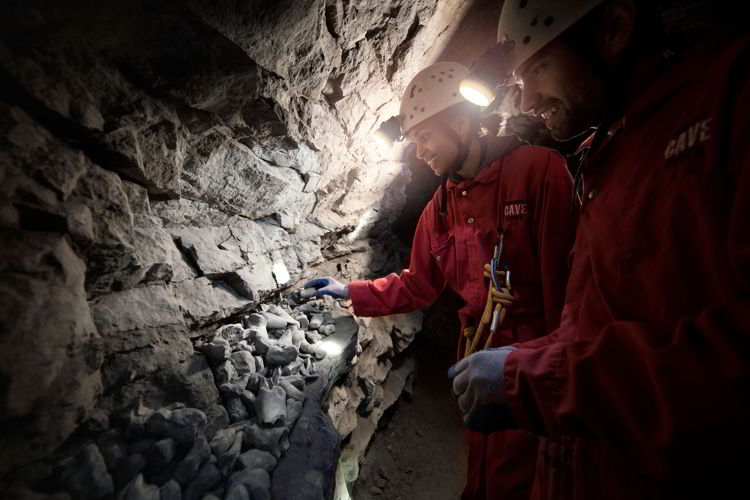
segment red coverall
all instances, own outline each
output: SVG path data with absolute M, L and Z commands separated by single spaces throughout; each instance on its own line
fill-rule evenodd
M 504 383 L 514 420 L 524 428 L 549 437 L 540 444 L 533 498 L 627 499 L 668 498 L 749 498 L 747 477 L 750 436 L 750 125 L 750 45 L 746 39 L 720 51 L 711 51 L 676 66 L 640 94 L 610 131 L 609 139 L 589 154 L 584 166 L 585 187 L 573 255 L 573 264 L 560 328 L 544 339 L 525 343 L 507 358 Z
M 414 237 L 409 268 L 399 275 L 391 274 L 381 279 L 349 283 L 349 291 L 355 314 L 363 316 L 376 316 L 407 312 L 427 306 L 436 300 L 446 283 L 464 299 L 466 305 L 459 312 L 463 328 L 481 317 L 487 299 L 488 287 L 483 276 L 483 266 L 490 261 L 500 231 L 505 231 L 503 260 L 511 270 L 515 300 L 501 330 L 496 333 L 496 345 L 533 339 L 552 331 L 559 323 L 568 271 L 568 257 L 574 234 L 574 215 L 571 209 L 571 180 L 562 157 L 551 149 L 523 145 L 505 156 L 487 154 L 487 158 L 498 158 L 482 169 L 474 180 L 447 183 L 446 217 L 439 216 L 439 189 L 422 213 Z M 536 460 L 538 439 L 525 431 L 513 430 L 486 435 L 469 432 L 469 470 L 464 499 L 529 498 Z M 515 143 L 515 138 L 492 138 L 490 143 Z M 458 352 L 464 353 L 464 341 L 462 337 Z

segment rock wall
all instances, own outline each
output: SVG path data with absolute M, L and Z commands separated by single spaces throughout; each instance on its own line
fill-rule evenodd
M 0 415 L 1 421 L 0 484 L 25 483 L 49 472 L 45 457 L 86 429 L 106 427 L 107 419 L 137 402 L 153 409 L 177 403 L 205 412 L 209 427 L 227 421 L 205 356 L 196 353 L 192 341 L 258 306 L 260 302 L 312 275 L 331 274 L 350 279 L 380 275 L 397 268 L 398 245 L 387 227 L 399 214 L 409 176 L 396 151 L 388 160 L 375 151 L 368 137 L 380 121 L 396 112 L 402 87 L 423 65 L 436 57 L 466 7 L 466 2 L 429 0 L 368 3 L 330 0 L 232 2 L 131 0 L 109 5 L 86 0 L 56 3 L 5 1 L 0 8 L 1 164 L 0 177 Z M 382 383 L 388 370 L 380 367 L 376 378 Z

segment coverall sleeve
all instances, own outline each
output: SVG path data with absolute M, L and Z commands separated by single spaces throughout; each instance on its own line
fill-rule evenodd
M 362 316 L 379 316 L 409 312 L 432 304 L 439 296 L 446 282 L 430 251 L 430 221 L 433 215 L 433 201 L 423 212 L 418 223 L 413 240 L 409 267 L 399 275 L 392 273 L 379 279 L 349 283 L 349 293 L 355 315 Z
M 728 446 L 743 454 L 750 439 L 750 267 L 750 158 L 747 145 L 747 136 L 750 126 L 745 110 L 750 109 L 750 86 L 746 85 L 734 108 L 729 153 L 726 157 L 735 189 L 727 227 L 728 257 L 739 281 L 739 291 L 734 302 L 714 303 L 693 315 L 683 317 L 672 331 L 660 331 L 646 323 L 621 321 L 608 324 L 595 339 L 577 341 L 560 331 L 561 341 L 533 349 L 520 348 L 507 358 L 504 381 L 508 400 L 516 423 L 526 429 L 549 436 L 572 434 L 601 440 L 649 477 L 671 478 L 676 473 L 706 475 L 709 468 L 737 467 Z
M 566 286 L 569 274 L 568 258 L 575 238 L 576 214 L 571 205 L 572 180 L 563 157 L 556 153 L 551 153 L 544 180 L 540 189 L 536 194 L 533 224 L 536 231 L 536 239 L 540 265 L 546 326 L 548 332 L 552 332 L 559 326 L 564 303 Z

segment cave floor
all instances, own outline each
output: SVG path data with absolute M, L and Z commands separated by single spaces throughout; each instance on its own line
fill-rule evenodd
M 447 369 L 455 358 L 455 349 L 439 347 L 429 339 L 422 338 L 418 335 L 413 346 L 417 362 L 413 392 L 410 401 L 403 397 L 397 402 L 384 428 L 378 431 L 369 449 L 353 492 L 353 500 L 444 500 L 458 499 L 464 486 L 466 474 L 467 449 L 463 433 L 463 424 L 446 375 Z

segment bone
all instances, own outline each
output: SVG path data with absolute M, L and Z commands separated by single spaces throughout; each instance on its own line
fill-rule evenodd
M 265 425 L 276 426 L 284 425 L 286 418 L 286 393 L 282 387 L 277 386 L 272 389 L 267 389 L 261 388 L 257 397 L 255 407 L 260 423 Z
M 282 367 L 281 374 L 283 376 L 288 376 L 299 373 L 302 366 L 302 361 L 298 359 Z
M 279 317 L 287 321 L 288 324 L 293 324 L 299 327 L 299 322 L 293 318 L 290 314 L 278 305 L 273 305 L 269 307 L 269 312 L 274 314 Z
M 324 320 L 323 316 L 324 315 L 315 313 L 311 315 L 309 326 L 310 329 L 317 330 L 322 324 Z
M 256 352 L 262 356 L 266 355 L 271 347 L 276 345 L 276 342 L 268 338 L 261 335 L 257 335 L 254 340 L 253 345 Z
M 281 457 L 282 451 L 282 445 L 281 440 L 288 433 L 288 429 L 284 427 L 263 428 L 255 424 L 246 426 L 244 436 L 244 443 L 250 447 L 270 452 L 277 459 Z
M 293 345 L 298 348 L 303 340 L 305 340 L 305 333 L 302 329 L 294 327 L 292 327 L 292 345 Z
M 245 390 L 249 380 L 252 374 L 246 374 L 246 375 L 232 379 L 219 385 L 219 390 L 221 394 L 237 396 L 241 395 Z
M 301 329 L 306 331 L 309 327 L 309 320 L 307 316 L 303 313 L 301 312 L 296 312 L 292 314 L 292 316 L 299 324 Z
M 302 412 L 303 402 L 295 399 L 291 398 L 287 400 L 287 425 L 292 428 L 300 416 Z
M 295 326 L 289 327 L 291 328 L 286 328 L 278 339 L 277 343 L 279 347 L 284 347 L 293 345 L 292 336 L 293 338 L 293 333 L 292 329 Z
M 323 324 L 325 325 L 321 325 L 318 329 L 318 333 L 319 333 L 326 336 L 333 334 L 336 330 L 334 325 L 332 324 Z
M 305 337 L 308 342 L 312 344 L 313 344 L 321 340 L 321 335 L 315 330 L 309 330 L 305 332 Z
M 258 313 L 254 313 L 249 315 L 245 318 L 246 328 L 258 327 L 265 328 L 267 327 L 267 322 L 266 317 Z
M 299 401 L 304 401 L 305 397 L 304 393 L 291 384 L 288 380 L 284 379 L 280 379 L 279 386 L 283 389 L 289 397 Z
M 241 454 L 238 460 L 242 466 L 243 469 L 262 469 L 267 471 L 271 471 L 276 467 L 277 461 L 269 452 L 256 449 L 251 449 Z
M 299 375 L 291 375 L 293 376 L 289 376 L 285 377 L 285 380 L 289 383 L 295 387 L 300 390 L 304 389 L 305 382 L 304 381 L 304 377 Z
M 263 314 L 267 321 L 266 329 L 282 329 L 286 327 L 288 323 L 286 319 L 275 314 L 271 312 L 264 312 Z
M 307 342 L 308 341 L 303 341 L 300 346 L 300 351 L 307 354 L 311 354 L 313 356 L 318 360 L 325 358 L 326 352 L 322 348 L 317 345 L 313 345 Z
M 287 365 L 296 359 L 299 352 L 297 348 L 293 345 L 288 345 L 284 347 L 276 346 L 271 346 L 268 351 L 265 359 L 268 364 L 272 366 L 276 366 Z

